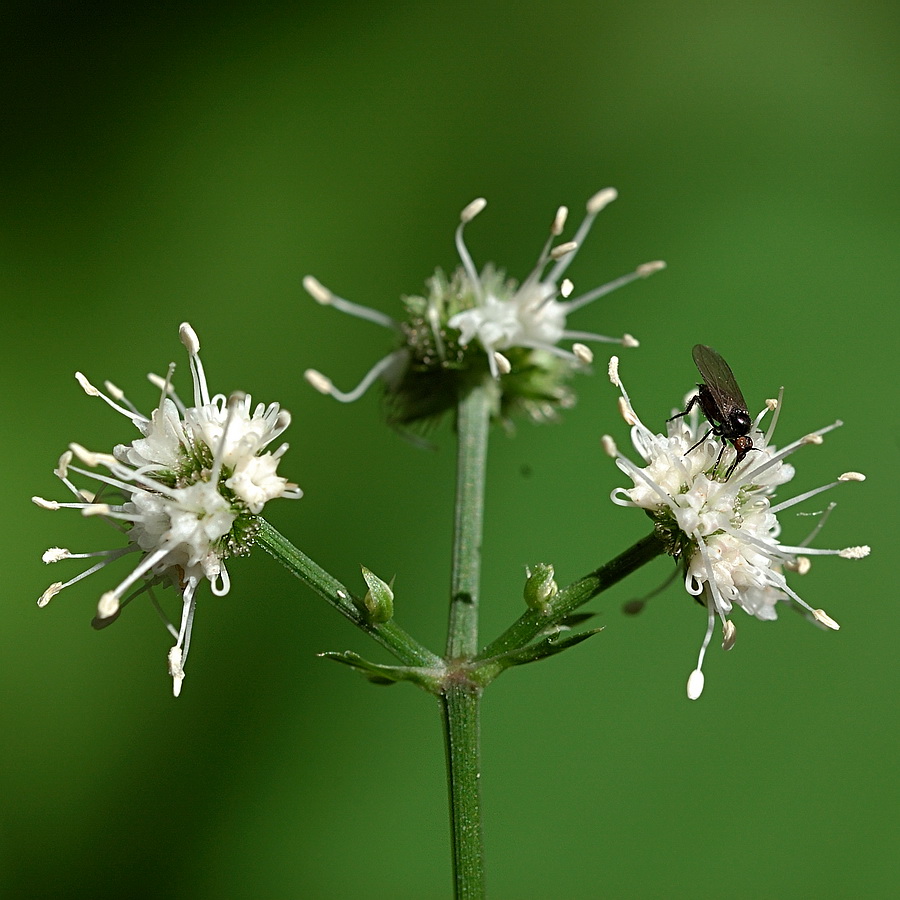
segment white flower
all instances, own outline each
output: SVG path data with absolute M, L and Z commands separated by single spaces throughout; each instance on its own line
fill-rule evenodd
M 213 595 L 225 595 L 231 586 L 223 560 L 248 553 L 259 525 L 254 521 L 268 500 L 279 497 L 300 498 L 302 491 L 275 472 L 287 443 L 270 453 L 265 448 L 286 430 L 291 416 L 276 404 L 251 408 L 251 397 L 242 393 L 210 396 L 199 353 L 199 340 L 186 322 L 180 328 L 181 339 L 189 353 L 193 382 L 193 406 L 187 407 L 171 389 L 171 366 L 167 378 L 150 377 L 163 390 L 160 405 L 149 418 L 139 413 L 119 389 L 107 382 L 104 394 L 79 373 L 75 376 L 87 394 L 99 397 L 133 422 L 142 436 L 129 444 L 115 446 L 113 454 L 93 453 L 75 443 L 61 458 L 55 473 L 78 500 L 71 504 L 32 498 L 41 508 L 79 508 L 84 515 L 99 515 L 128 537 L 128 545 L 113 550 L 77 553 L 55 547 L 42 556 L 46 563 L 72 558 L 100 558 L 99 562 L 66 583 L 56 582 L 39 598 L 38 606 L 45 606 L 56 593 L 128 553 L 140 553 L 139 562 L 126 578 L 99 599 L 97 625 L 107 625 L 131 599 L 146 591 L 177 641 L 168 656 L 175 697 L 180 693 L 190 641 L 198 583 L 208 579 Z M 159 583 L 174 585 L 182 595 L 182 617 L 178 629 L 166 618 L 152 590 Z M 96 493 L 78 488 L 69 478 L 70 471 L 95 480 L 100 486 Z M 72 465 L 73 455 L 88 466 L 107 468 L 109 475 L 98 474 Z
M 617 197 L 616 190 L 607 187 L 588 200 L 586 216 L 571 241 L 552 246 L 565 226 L 568 210 L 560 206 L 551 226 L 549 237 L 531 274 L 518 287 L 489 264 L 479 274 L 463 239 L 464 226 L 486 207 L 486 200 L 478 198 L 463 209 L 454 239 L 462 266 L 449 282 L 441 273 L 431 281 L 432 292 L 423 315 L 413 299 L 408 320 L 402 322 L 338 296 L 310 275 L 304 279 L 304 287 L 316 301 L 391 329 L 397 334 L 402 345 L 376 363 L 353 390 L 346 392 L 336 389 L 330 379 L 312 368 L 304 374 L 314 388 L 345 403 L 357 399 L 381 376 L 391 389 L 397 387 L 410 365 L 458 370 L 466 367 L 465 351 L 476 340 L 486 354 L 491 374 L 496 378 L 511 372 L 511 362 L 503 352 L 515 348 L 543 351 L 577 365 L 590 363 L 593 355 L 583 341 L 615 342 L 631 348 L 639 344 L 629 333 L 620 338 L 567 329 L 567 317 L 576 310 L 638 278 L 645 278 L 666 266 L 660 261 L 645 263 L 632 272 L 570 300 L 573 284 L 563 276 L 600 211 Z M 576 341 L 569 350 L 558 345 L 561 339 Z
M 869 554 L 869 546 L 852 547 L 839 550 L 810 549 L 809 543 L 817 536 L 833 504 L 810 535 L 796 547 L 779 542 L 780 527 L 777 514 L 843 482 L 864 480 L 864 475 L 848 471 L 833 482 L 776 504 L 772 502 L 777 488 L 791 480 L 795 469 L 784 460 L 802 446 L 822 443 L 822 436 L 842 424 L 839 420 L 778 450 L 771 442 L 780 409 L 780 401 L 770 401 L 753 423 L 756 430 L 766 412 L 775 410 L 767 432 L 752 431 L 754 447 L 724 482 L 717 479 L 728 470 L 727 459 L 717 466 L 720 442 L 713 434 L 690 451 L 709 426 L 699 420 L 696 407 L 689 416 L 668 422 L 667 435 L 655 434 L 640 421 L 618 375 L 618 359 L 610 360 L 610 380 L 621 390 L 620 409 L 631 430 L 632 443 L 646 465 L 641 467 L 620 453 L 610 437 L 604 437 L 604 447 L 635 484 L 631 489 L 618 488 L 611 494 L 615 504 L 648 510 L 672 555 L 684 565 L 686 591 L 702 601 L 708 610 L 708 625 L 697 664 L 688 681 L 688 697 L 699 698 L 703 688 L 702 663 L 714 629 L 716 614 L 722 621 L 724 650 L 734 645 L 735 626 L 728 617 L 735 604 L 757 619 L 775 620 L 779 602 L 802 608 L 818 623 L 836 631 L 840 626 L 821 609 L 813 609 L 788 585 L 783 570 L 806 572 L 810 555 L 836 555 L 846 558 L 861 558 Z
M 573 240 L 554 246 L 553 241 L 562 233 L 568 214 L 567 207 L 560 207 L 552 223 L 549 237 L 531 274 L 514 290 L 494 279 L 479 274 L 463 240 L 464 226 L 486 207 L 484 198 L 476 199 L 462 211 L 456 234 L 456 246 L 476 299 L 476 306 L 453 315 L 448 324 L 460 330 L 460 342 L 465 346 L 476 337 L 487 354 L 491 372 L 495 378 L 508 371 L 502 351 L 512 347 L 539 349 L 568 359 L 573 362 L 591 362 L 591 352 L 582 344 L 575 344 L 571 352 L 557 345 L 561 340 L 613 342 L 629 347 L 637 346 L 637 341 L 630 335 L 614 338 L 588 332 L 566 330 L 566 321 L 570 313 L 638 278 L 646 278 L 666 265 L 660 261 L 646 263 L 630 273 L 571 300 L 572 283 L 562 277 L 600 212 L 618 196 L 613 188 L 598 191 L 588 202 L 586 215 Z

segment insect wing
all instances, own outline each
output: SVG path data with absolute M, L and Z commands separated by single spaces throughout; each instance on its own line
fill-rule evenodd
M 698 344 L 693 347 L 692 353 L 695 363 L 726 421 L 730 418 L 732 412 L 736 410 L 747 412 L 746 403 L 732 371 L 724 359 L 713 349 L 705 345 Z

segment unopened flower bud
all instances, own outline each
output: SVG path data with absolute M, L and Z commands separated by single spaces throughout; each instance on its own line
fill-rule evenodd
M 526 603 L 529 608 L 545 614 L 550 612 L 550 601 L 558 592 L 558 586 L 554 578 L 554 567 L 550 564 L 539 563 L 532 567 L 526 567 L 526 574 L 527 578 L 523 593 Z
M 361 566 L 362 575 L 368 586 L 368 590 L 363 600 L 364 607 L 372 622 L 383 623 L 391 619 L 393 615 L 393 600 L 394 596 L 391 585 L 385 582 L 365 567 Z

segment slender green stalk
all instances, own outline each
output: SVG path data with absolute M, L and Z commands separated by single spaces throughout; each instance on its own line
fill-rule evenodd
M 605 565 L 563 589 L 552 599 L 550 615 L 534 610 L 528 610 L 507 630 L 478 654 L 478 660 L 485 660 L 511 650 L 523 647 L 540 634 L 590 600 L 657 556 L 666 552 L 666 546 L 656 533 L 651 533 Z
M 457 416 L 457 477 L 452 566 L 450 612 L 446 655 L 449 660 L 472 657 L 478 650 L 478 609 L 486 461 L 493 385 L 486 382 L 473 388 L 459 401 Z
M 484 859 L 479 781 L 480 765 L 480 732 L 479 711 L 481 690 L 463 682 L 454 682 L 446 687 L 440 698 L 444 725 L 448 775 L 455 890 L 456 900 L 479 900 L 485 896 L 484 873 Z
M 485 382 L 471 390 L 459 400 L 457 411 L 457 483 L 452 564 L 450 608 L 446 657 L 451 674 L 446 680 L 441 696 L 447 762 L 455 895 L 458 900 L 477 900 L 484 896 L 484 860 L 480 789 L 480 768 L 479 709 L 481 690 L 466 677 L 467 665 L 478 649 L 478 611 L 485 476 L 493 382 Z
M 384 623 L 374 623 L 364 614 L 348 589 L 304 554 L 267 522 L 260 518 L 260 529 L 256 542 L 298 578 L 354 624 L 388 649 L 405 665 L 441 668 L 443 664 L 440 658 L 418 642 L 391 620 Z

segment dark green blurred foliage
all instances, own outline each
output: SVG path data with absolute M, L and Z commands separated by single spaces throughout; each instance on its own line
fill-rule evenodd
M 796 587 L 843 625 L 827 634 L 790 615 L 772 625 L 737 615 L 737 648 L 709 655 L 705 696 L 689 704 L 683 690 L 705 627 L 705 613 L 675 584 L 634 618 L 620 608 L 669 574 L 664 559 L 591 606 L 604 633 L 559 657 L 509 673 L 489 689 L 483 711 L 488 882 L 493 898 L 893 896 L 897 884 L 896 665 L 897 432 L 898 10 L 892 2 L 793 3 L 515 3 L 267 5 L 252 13 L 237 6 L 10 4 L 3 14 L 2 272 L 4 384 L 13 389 L 6 416 L 5 541 L 0 892 L 9 897 L 301 897 L 443 898 L 451 891 L 439 716 L 430 698 L 404 685 L 378 689 L 314 654 L 344 648 L 388 660 L 260 553 L 232 563 L 232 593 L 200 599 L 185 691 L 173 701 L 164 662 L 169 639 L 150 607 L 135 603 L 103 633 L 89 629 L 97 597 L 128 569 L 115 568 L 62 593 L 43 611 L 33 603 L 49 582 L 77 572 L 40 564 L 43 548 L 102 549 L 116 538 L 99 522 L 33 508 L 30 494 L 63 497 L 50 471 L 70 440 L 101 451 L 133 436 L 129 423 L 80 391 L 71 373 L 112 380 L 148 411 L 157 393 L 143 378 L 177 360 L 176 384 L 188 384 L 178 322 L 195 325 L 213 390 L 244 389 L 295 414 L 281 471 L 305 488 L 304 500 L 267 509 L 274 524 L 321 564 L 361 591 L 360 563 L 394 581 L 396 620 L 436 648 L 443 642 L 454 464 L 447 425 L 435 430 L 436 452 L 416 448 L 385 426 L 375 394 L 348 409 L 314 393 L 301 378 L 311 365 L 348 388 L 390 347 L 379 330 L 316 306 L 300 287 L 309 272 L 344 296 L 397 315 L 401 295 L 421 292 L 433 269 L 457 264 L 451 236 L 461 207 L 483 194 L 491 208 L 468 237 L 473 254 L 522 278 L 536 257 L 554 211 L 609 183 L 620 189 L 569 274 L 583 288 L 660 257 L 670 268 L 583 311 L 576 327 L 639 337 L 642 348 L 622 353 L 622 373 L 644 421 L 662 423 L 696 381 L 689 347 L 708 342 L 729 359 L 753 410 L 785 384 L 781 443 L 840 417 L 846 426 L 796 457 L 798 492 L 857 468 L 870 480 L 842 488 L 820 545 L 872 544 L 868 561 L 818 560 Z M 556 425 L 496 434 L 489 463 L 483 634 L 490 639 L 521 610 L 524 565 L 550 561 L 562 586 L 645 534 L 645 517 L 612 507 L 607 496 L 624 478 L 598 448 L 603 432 L 627 442 L 599 353 L 594 377 L 574 380 L 579 403 Z M 802 539 L 811 520 L 785 517 L 785 540 Z

